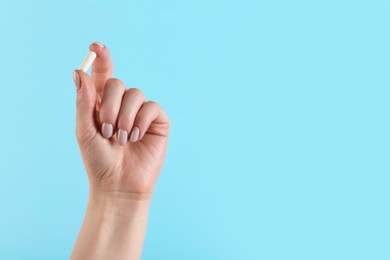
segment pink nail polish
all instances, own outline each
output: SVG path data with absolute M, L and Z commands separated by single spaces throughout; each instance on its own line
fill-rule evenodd
M 140 131 L 138 127 L 134 127 L 131 134 L 130 140 L 132 143 L 137 142 L 139 137 Z
M 108 138 L 110 138 L 113 134 L 113 127 L 112 125 L 107 123 L 103 123 L 101 127 L 101 130 L 103 137 Z
M 117 135 L 118 143 L 121 147 L 122 146 L 126 144 L 127 142 L 128 135 L 127 131 L 120 129 L 119 130 Z
M 73 78 L 76 88 L 76 90 L 79 90 L 81 86 L 81 83 L 79 75 L 76 71 L 73 71 Z

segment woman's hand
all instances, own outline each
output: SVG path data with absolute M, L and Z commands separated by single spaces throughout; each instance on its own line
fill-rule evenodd
M 74 78 L 77 90 L 77 103 L 76 134 L 82 156 L 88 175 L 91 187 L 94 191 L 112 196 L 125 196 L 136 199 L 144 199 L 150 197 L 162 167 L 166 153 L 169 130 L 169 120 L 166 114 L 158 104 L 152 101 L 147 101 L 143 93 L 135 88 L 127 89 L 122 81 L 113 78 L 113 67 L 108 48 L 100 44 L 95 43 L 90 46 L 90 50 L 96 53 L 97 57 L 93 64 L 91 78 L 81 70 L 74 71 Z
M 84 164 L 87 172 L 90 185 L 90 192 L 87 210 L 81 230 L 70 259 L 137 259 L 141 256 L 151 196 L 163 164 L 167 147 L 169 128 L 169 120 L 166 114 L 157 103 L 147 100 L 142 92 L 136 88 L 127 89 L 121 81 L 113 78 L 113 67 L 108 48 L 100 44 L 94 43 L 88 47 L 98 55 L 93 64 L 91 78 L 81 70 L 74 71 L 74 79 L 77 91 L 76 112 L 76 134 Z

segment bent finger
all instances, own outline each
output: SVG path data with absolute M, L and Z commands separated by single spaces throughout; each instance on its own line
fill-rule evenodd
M 120 110 L 122 99 L 124 93 L 126 88 L 124 84 L 118 79 L 111 78 L 107 80 L 105 85 L 101 104 L 99 114 L 99 118 L 101 125 L 101 131 L 102 135 L 106 138 L 110 138 L 114 133 L 118 115 Z
M 146 99 L 143 93 L 139 90 L 135 88 L 131 88 L 126 91 L 123 97 L 120 112 L 118 118 L 118 126 L 117 139 L 119 145 L 125 145 L 128 140 L 128 135 L 133 127 L 134 121 L 138 112 L 144 103 L 145 103 Z
M 143 104 L 136 117 L 132 131 L 130 137 L 130 142 L 136 142 L 142 139 L 146 133 L 154 134 L 161 136 L 168 136 L 169 126 L 169 120 L 166 114 L 160 106 L 156 102 L 152 101 L 148 101 Z

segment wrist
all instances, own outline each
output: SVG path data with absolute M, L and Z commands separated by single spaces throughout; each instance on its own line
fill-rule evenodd
M 149 209 L 152 197 L 152 194 L 143 194 L 127 192 L 115 191 L 98 191 L 91 188 L 89 196 L 88 205 L 88 209 L 90 210 L 107 214 L 113 214 L 119 216 L 134 216 L 137 212 L 141 212 Z
M 151 196 L 119 192 L 98 192 L 95 190 L 90 190 L 90 194 L 87 209 L 78 240 L 76 243 L 71 259 L 123 259 L 125 255 L 127 259 L 140 259 L 146 228 Z

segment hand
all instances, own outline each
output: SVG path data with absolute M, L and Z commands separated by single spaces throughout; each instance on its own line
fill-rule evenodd
M 147 101 L 142 92 L 135 88 L 127 89 L 119 79 L 113 79 L 113 67 L 108 48 L 96 43 L 88 47 L 98 55 L 93 64 L 91 78 L 81 70 L 74 71 L 74 79 L 77 91 L 76 112 L 76 135 L 90 184 L 90 194 L 85 218 L 71 256 L 71 260 L 86 259 L 140 259 L 143 245 L 151 196 L 164 161 L 167 145 L 169 130 L 169 120 L 165 112 L 155 102 Z
M 106 194 L 110 196 L 126 196 L 136 199 L 150 198 L 164 161 L 167 145 L 170 124 L 166 114 L 156 102 L 148 101 L 140 90 L 133 88 L 127 89 L 123 82 L 113 78 L 113 67 L 108 48 L 96 43 L 89 46 L 90 50 L 94 51 L 97 55 L 92 67 L 91 79 L 87 74 L 80 70 L 74 71 L 74 78 L 77 90 L 76 134 L 84 164 L 88 175 L 91 189 L 95 193 Z

